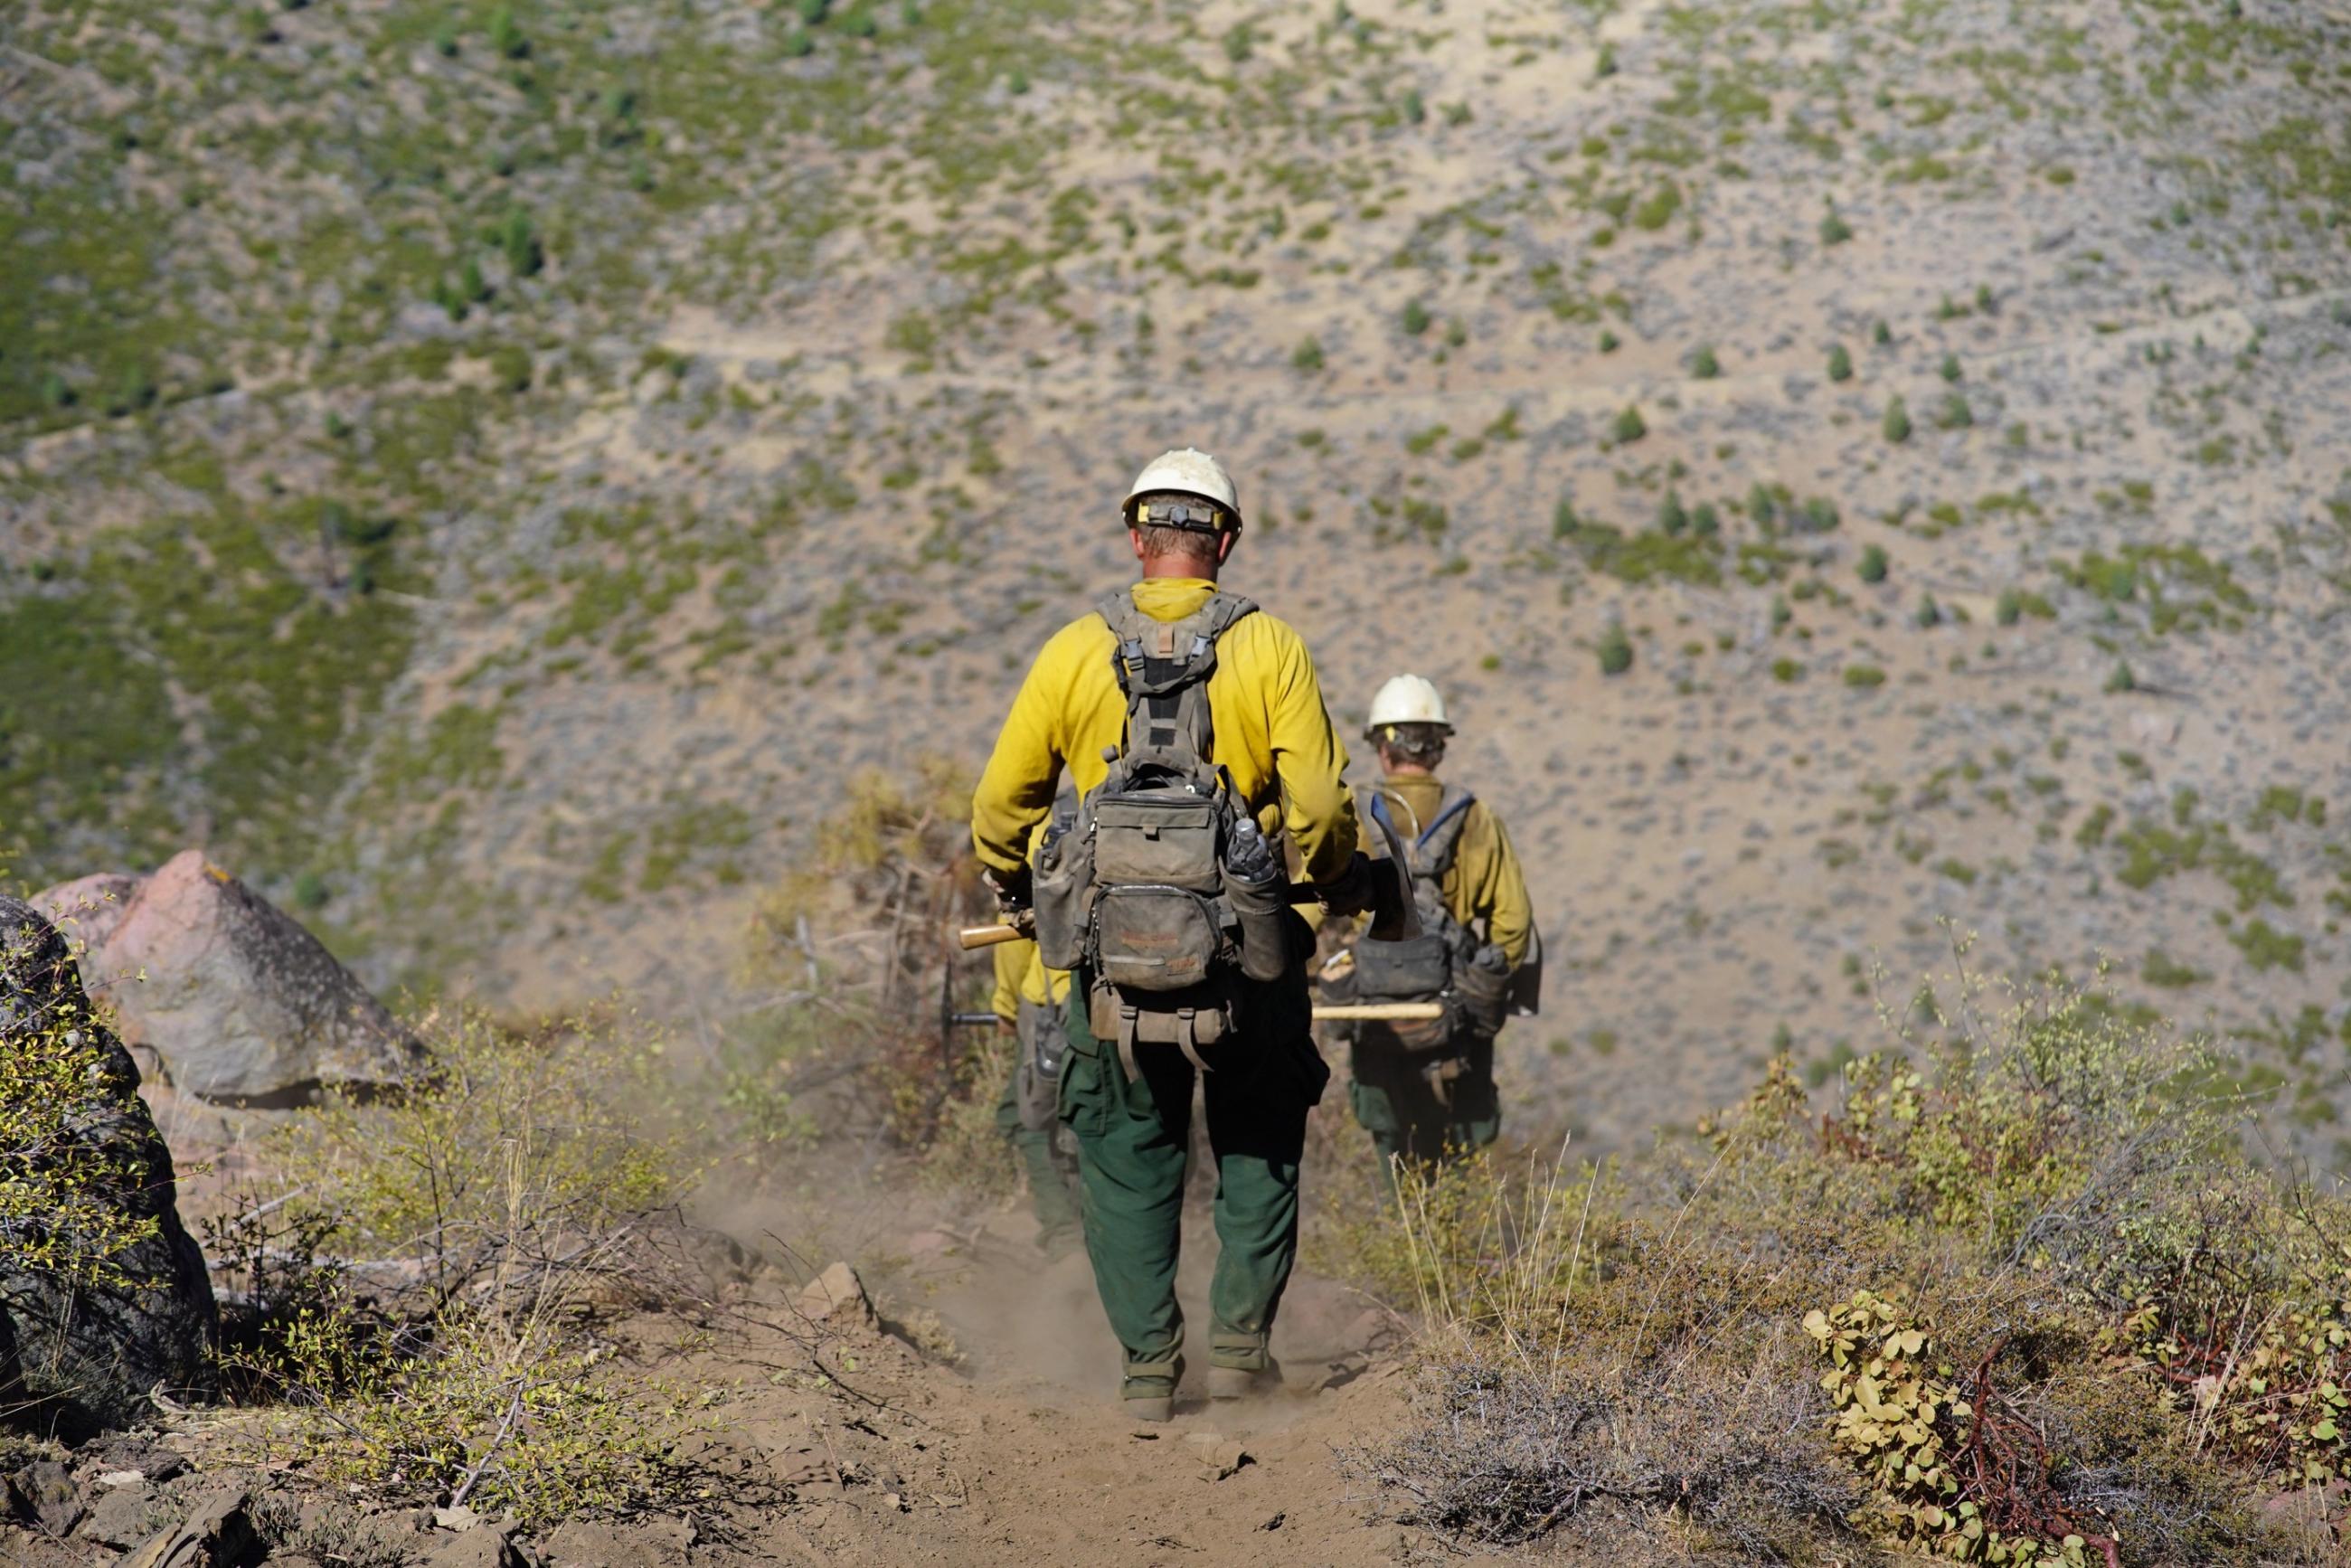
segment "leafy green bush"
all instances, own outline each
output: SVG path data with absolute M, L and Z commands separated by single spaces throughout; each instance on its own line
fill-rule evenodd
M 1634 650 L 1622 624 L 1612 622 L 1603 634 L 1597 645 L 1599 664 L 1604 674 L 1614 676 L 1628 672 L 1634 662 Z
M 0 1272 L 38 1272 L 92 1287 L 129 1284 L 117 1260 L 157 1233 L 157 1222 L 127 1214 L 119 1194 L 146 1176 L 85 1135 L 92 1107 L 91 1086 L 113 1071 L 94 1020 L 78 1003 L 61 996 L 40 1018 L 10 1024 L 0 1056 Z M 10 967 L 31 956 L 0 952 L 0 967 Z
M 1912 433 L 1912 423 L 1904 399 L 1897 394 L 1889 402 L 1883 417 L 1881 428 L 1885 440 L 1896 444 L 1907 442 Z
M 1829 380 L 1834 382 L 1843 382 L 1850 380 L 1855 372 L 1850 353 L 1841 342 L 1833 346 L 1827 360 L 1826 373 Z
M 1865 547 L 1857 566 L 1857 574 L 1863 582 L 1870 584 L 1883 583 L 1888 575 L 1889 559 L 1882 546 L 1872 544 Z
M 1647 434 L 1647 426 L 1637 406 L 1628 405 L 1615 417 L 1611 428 L 1612 437 L 1617 444 L 1626 444 L 1639 440 Z

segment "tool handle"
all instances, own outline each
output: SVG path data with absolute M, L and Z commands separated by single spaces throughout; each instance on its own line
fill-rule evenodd
M 1368 1003 L 1316 1005 L 1312 1009 L 1312 1017 L 1317 1021 L 1334 1020 L 1434 1021 L 1444 1017 L 1445 1009 L 1441 1003 Z
M 996 923 L 983 925 L 963 928 L 956 934 L 960 947 L 967 951 L 1029 938 L 1031 934 L 1013 925 Z

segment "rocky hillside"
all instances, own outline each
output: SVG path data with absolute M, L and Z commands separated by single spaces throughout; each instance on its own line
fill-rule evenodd
M 1552 1016 L 1510 1036 L 1512 1092 L 1609 1141 L 1726 1098 L 1781 1039 L 1818 1069 L 1876 1039 L 1876 966 L 1894 1008 L 1966 932 L 1985 973 L 2112 964 L 2116 994 L 2236 1037 L 2327 1144 L 2346 1045 L 2340 910 L 2351 906 L 2342 603 L 2351 562 L 2351 23 L 2294 0 L 1812 1 L 1432 0 L 1323 5 L 474 0 L 30 0 L 0 54 L 0 839 L 24 880 L 152 866 L 194 841 L 297 907 L 374 982 L 475 983 L 528 1003 L 721 973 L 758 889 L 785 871 L 853 770 L 978 756 L 1033 645 L 1122 572 L 1112 502 L 1142 457 L 1194 441 L 1234 465 L 1251 516 L 1236 580 L 1307 632 L 1343 720 L 1400 664 L 1438 679 L 1463 719 L 1455 770 L 1502 810 L 1530 858 L 1556 964 Z

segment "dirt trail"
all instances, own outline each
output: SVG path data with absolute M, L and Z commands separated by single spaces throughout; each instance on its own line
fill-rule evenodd
M 626 1562 L 1205 1564 L 1269 1561 L 1333 1565 L 1397 1562 L 1404 1537 L 1396 1524 L 1371 1522 L 1361 1490 L 1340 1477 L 1336 1451 L 1375 1440 L 1401 1416 L 1404 1393 L 1394 1317 L 1342 1287 L 1302 1274 L 1295 1281 L 1274 1341 L 1287 1386 L 1282 1396 L 1214 1407 L 1201 1395 L 1202 1360 L 1195 1356 L 1173 1422 L 1154 1427 L 1123 1418 L 1114 1406 L 1117 1359 L 1081 1254 L 1049 1262 L 1029 1239 L 1025 1216 L 999 1213 L 964 1231 L 923 1228 L 897 1194 L 869 1197 L 871 1237 L 853 1257 L 881 1311 L 877 1326 L 839 1311 L 820 1325 L 800 1327 L 780 1272 L 762 1276 L 749 1309 L 769 1326 L 722 1336 L 696 1360 L 693 1375 L 739 1384 L 718 1438 L 756 1487 L 772 1478 L 781 1493 L 731 1511 L 731 1525 L 690 1547 L 684 1538 L 638 1534 Z M 1188 1315 L 1200 1323 L 1215 1239 L 1200 1212 L 1181 1286 Z M 557 1562 L 586 1562 L 621 1542 L 556 1538 L 548 1544 Z M 944 1330 L 960 1357 L 950 1365 L 935 1352 Z

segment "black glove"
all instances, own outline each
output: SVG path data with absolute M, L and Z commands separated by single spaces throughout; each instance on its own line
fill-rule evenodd
M 1027 915 L 1032 905 L 1032 872 L 1025 863 L 1015 871 L 1006 872 L 991 867 L 984 868 L 982 874 L 996 897 L 1000 914 L 1009 923 L 1017 923 L 1017 917 Z
M 1337 915 L 1363 913 L 1372 908 L 1376 896 L 1370 858 L 1359 851 L 1354 853 L 1341 874 L 1328 882 L 1318 883 L 1315 889 L 1318 901 L 1326 915 Z

